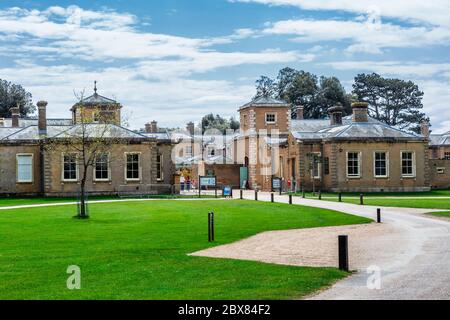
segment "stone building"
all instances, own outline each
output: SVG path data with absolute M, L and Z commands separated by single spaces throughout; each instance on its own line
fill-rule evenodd
M 3 119 L 0 128 L 0 195 L 73 195 L 78 193 L 80 188 L 80 180 L 83 174 L 79 152 L 67 148 L 66 144 L 78 138 L 81 132 L 89 139 L 99 139 L 108 143 L 108 149 L 97 155 L 93 165 L 88 169 L 86 182 L 87 190 L 90 194 L 145 193 L 153 193 L 170 192 L 175 169 L 171 159 L 172 142 L 168 133 L 158 131 L 157 124 L 153 122 L 153 130 L 143 133 L 135 132 L 121 126 L 120 115 L 121 105 L 113 100 L 99 95 L 96 87 L 94 94 L 72 106 L 72 119 L 47 119 L 46 114 L 47 103 L 43 101 L 38 102 L 38 119 L 20 119 L 17 108 L 12 109 L 12 119 Z
M 450 188 L 450 131 L 443 134 L 430 134 L 430 171 L 432 184 L 431 185 L 432 188 Z
M 235 163 L 239 165 L 239 178 L 236 171 L 227 171 L 229 175 L 234 174 L 233 180 L 239 179 L 240 185 L 255 189 L 272 190 L 272 178 L 282 178 L 284 190 L 312 190 L 356 192 L 411 191 L 426 191 L 433 187 L 450 187 L 450 160 L 443 160 L 450 155 L 448 134 L 429 137 L 428 124 L 422 124 L 422 134 L 412 134 L 387 125 L 370 117 L 367 103 L 356 103 L 352 104 L 353 114 L 345 117 L 341 105 L 329 109 L 329 119 L 303 119 L 303 107 L 297 107 L 293 113 L 289 103 L 271 98 L 260 97 L 239 108 L 241 124 L 240 131 L 231 142 Z M 216 172 L 221 168 L 210 163 L 211 170 Z

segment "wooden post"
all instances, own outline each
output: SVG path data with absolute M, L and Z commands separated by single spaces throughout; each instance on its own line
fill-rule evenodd
M 290 193 L 289 198 L 289 204 L 292 204 L 292 196 Z
M 274 203 L 274 193 L 271 193 L 271 202 Z
M 339 254 L 339 269 L 345 271 L 349 272 L 349 268 L 348 247 L 348 236 L 346 235 L 340 235 L 338 238 L 338 244 L 339 250 L 338 248 Z
M 318 195 L 319 200 L 322 200 L 322 197 L 321 190 L 319 190 Z
M 240 199 L 243 199 L 243 191 L 244 190 L 240 189 Z
M 360 205 L 364 205 L 364 195 L 362 194 L 360 194 Z
M 255 201 L 258 201 L 258 190 L 255 189 Z
M 302 188 L 302 198 L 305 198 L 306 196 L 305 191 L 303 186 Z
M 338 195 L 339 201 L 340 202 L 342 202 L 342 194 L 340 191 Z
M 199 198 L 201 198 L 201 180 L 199 175 L 198 185 L 199 191 Z
M 377 210 L 377 223 L 381 223 L 381 210 L 379 207 Z

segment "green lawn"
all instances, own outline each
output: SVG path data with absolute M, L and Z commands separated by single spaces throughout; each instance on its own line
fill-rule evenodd
M 432 199 L 434 197 L 450 197 L 450 190 L 435 190 L 426 192 L 389 193 L 387 192 L 381 193 L 364 193 L 364 204 L 368 205 L 381 206 L 403 207 L 418 208 L 450 209 L 450 198 Z M 360 203 L 359 193 L 342 193 L 342 202 L 358 204 Z M 328 201 L 338 201 L 338 193 L 322 193 L 322 199 Z M 306 193 L 306 198 L 314 199 L 318 199 L 318 193 Z M 301 193 L 297 193 L 296 196 L 301 196 Z
M 53 203 L 74 202 L 79 201 L 75 198 L 71 197 L 44 197 L 37 196 L 33 197 L 0 197 L 0 207 L 41 204 Z M 169 195 L 149 195 L 144 198 L 168 199 L 181 198 L 198 198 L 197 194 L 194 196 L 188 195 L 177 195 L 173 196 Z M 89 199 L 90 201 L 101 200 L 110 200 L 131 199 L 134 197 L 124 198 L 120 198 L 117 196 L 97 196 L 95 197 L 90 197 Z M 215 198 L 211 195 L 203 195 L 201 197 L 206 199 Z M 138 196 L 133 198 L 139 198 Z
M 264 231 L 350 224 L 369 223 L 368 219 L 322 209 L 241 200 L 205 201 L 164 201 L 100 204 L 90 205 L 91 220 L 74 220 L 75 206 L 67 206 L 0 211 L 0 299 L 287 299 L 298 298 L 322 287 L 330 285 L 347 274 L 334 268 L 313 268 L 285 266 L 237 260 L 191 257 L 186 254 L 212 246 L 229 243 Z M 66 287 L 68 265 L 78 265 L 81 269 L 81 290 L 70 291 Z M 207 243 L 207 213 L 210 209 L 216 213 L 216 244 Z
M 431 214 L 436 216 L 450 218 L 450 212 L 435 212 L 431 213 Z

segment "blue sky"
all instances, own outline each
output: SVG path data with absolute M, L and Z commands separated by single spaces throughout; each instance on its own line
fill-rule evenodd
M 142 127 L 145 122 L 156 120 L 163 126 L 182 126 L 189 121 L 198 121 L 204 114 L 212 112 L 227 116 L 237 115 L 238 106 L 250 100 L 254 93 L 254 82 L 261 75 L 276 76 L 279 69 L 287 66 L 312 72 L 321 75 L 336 75 L 350 91 L 354 75 L 361 72 L 377 72 L 386 76 L 414 80 L 425 93 L 424 103 L 426 112 L 431 118 L 434 132 L 450 131 L 450 63 L 449 59 L 450 29 L 450 3 L 445 0 L 428 1 L 416 0 L 359 0 L 196 0 L 142 1 L 138 0 L 92 1 L 0 1 L 0 78 L 23 84 L 33 95 L 35 101 L 43 99 L 49 101 L 49 117 L 69 117 L 69 107 L 75 102 L 74 92 L 85 90 L 86 95 L 91 94 L 94 79 L 98 81 L 99 93 L 119 100 L 124 106 L 124 113 L 132 128 Z

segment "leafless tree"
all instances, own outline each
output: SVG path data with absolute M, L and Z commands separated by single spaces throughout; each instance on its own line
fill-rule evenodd
M 61 151 L 65 154 L 72 154 L 76 156 L 76 162 L 77 166 L 81 167 L 81 177 L 79 177 L 80 189 L 80 208 L 77 217 L 82 218 L 88 218 L 86 203 L 87 194 L 86 189 L 87 175 L 89 170 L 95 167 L 98 159 L 107 153 L 108 166 L 114 160 L 109 152 L 114 144 L 124 143 L 119 135 L 115 134 L 116 126 L 110 124 L 108 119 L 102 119 L 100 114 L 99 122 L 93 123 L 92 117 L 87 115 L 85 111 L 84 96 L 84 91 L 79 94 L 75 94 L 78 100 L 77 109 L 77 120 L 71 128 L 61 133 L 55 137 L 47 139 L 45 146 L 46 151 Z

